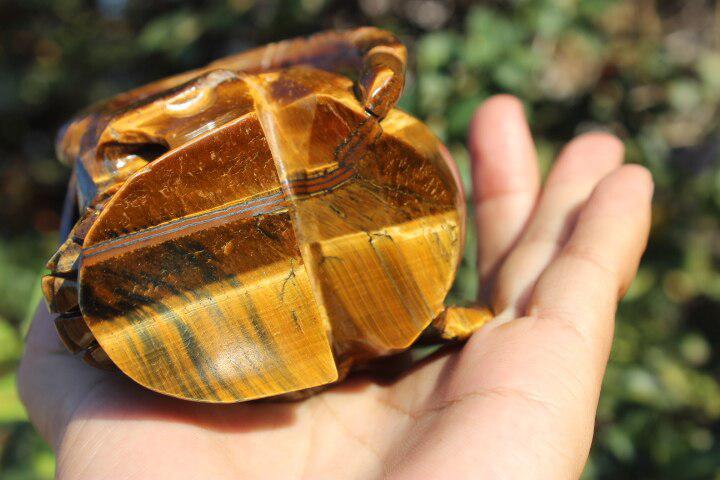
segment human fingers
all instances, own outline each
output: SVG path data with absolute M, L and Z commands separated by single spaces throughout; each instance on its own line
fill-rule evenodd
M 517 239 L 532 211 L 537 197 L 540 183 L 535 147 L 521 102 L 517 98 L 507 95 L 499 95 L 489 99 L 478 108 L 469 127 L 469 143 L 472 159 L 475 213 L 478 232 L 478 266 L 483 288 L 489 289 L 498 266 Z
M 568 144 L 559 156 L 548 177 L 533 215 L 521 237 L 500 270 L 493 293 L 492 303 L 497 313 L 512 309 L 510 317 L 517 315 L 538 277 L 551 261 L 566 240 L 575 222 L 578 212 L 600 180 L 623 163 L 624 145 L 613 135 L 598 132 L 581 135 Z

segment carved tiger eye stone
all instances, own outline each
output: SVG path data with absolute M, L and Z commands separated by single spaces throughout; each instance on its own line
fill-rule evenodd
M 442 144 L 420 121 L 394 108 L 402 90 L 406 57 L 404 46 L 391 34 L 370 27 L 281 42 L 216 61 L 207 67 L 153 83 L 101 103 L 70 123 L 58 139 L 59 157 L 74 166 L 79 219 L 68 238 L 47 265 L 52 272 L 43 279 L 43 289 L 63 342 L 93 365 L 116 368 L 143 386 L 174 397 L 211 402 L 241 401 L 310 389 L 340 380 L 355 365 L 407 349 L 429 328 L 448 340 L 465 338 L 489 318 L 487 311 L 443 306 L 462 251 L 465 214 L 460 182 Z

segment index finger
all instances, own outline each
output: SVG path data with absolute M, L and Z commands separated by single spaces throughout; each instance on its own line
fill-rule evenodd
M 475 212 L 478 232 L 478 253 L 481 282 L 487 293 L 491 288 L 491 284 L 501 261 L 512 247 L 526 223 L 534 207 L 540 186 L 540 177 L 534 144 L 521 102 L 517 98 L 507 95 L 498 95 L 486 101 L 476 112 L 469 130 L 469 143 L 472 159 Z

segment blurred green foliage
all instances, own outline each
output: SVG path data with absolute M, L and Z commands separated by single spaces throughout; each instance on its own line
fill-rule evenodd
M 402 107 L 425 119 L 450 147 L 467 181 L 469 168 L 464 136 L 474 108 L 490 94 L 507 91 L 525 100 L 545 170 L 562 144 L 574 135 L 597 127 L 611 130 L 625 139 L 629 160 L 649 166 L 657 183 L 653 234 L 638 278 L 620 309 L 615 342 L 599 410 L 596 439 L 585 478 L 720 478 L 720 321 L 720 135 L 718 131 L 720 96 L 720 7 L 715 2 L 695 0 L 499 0 L 479 2 L 456 0 L 362 0 L 358 2 L 322 0 L 235 0 L 203 2 L 116 0 L 1 0 L 0 7 L 0 187 L 3 203 L 0 213 L 0 477 L 10 479 L 40 479 L 52 477 L 53 456 L 28 424 L 14 388 L 14 370 L 18 362 L 25 319 L 37 296 L 37 277 L 54 244 L 61 200 L 69 172 L 54 160 L 52 140 L 61 123 L 88 103 L 168 74 L 182 71 L 256 44 L 330 28 L 372 23 L 395 31 L 411 49 L 411 65 Z M 476 291 L 475 240 L 472 236 L 452 295 L 459 299 L 471 299 Z

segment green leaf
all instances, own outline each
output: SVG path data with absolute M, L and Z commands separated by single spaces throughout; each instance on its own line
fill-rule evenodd
M 456 35 L 450 32 L 444 31 L 440 31 L 424 35 L 417 44 L 416 53 L 418 61 L 418 65 L 421 70 L 435 70 L 447 66 L 456 54 L 459 43 Z
M 137 38 L 137 43 L 140 48 L 147 53 L 164 52 L 176 55 L 180 55 L 184 49 L 193 43 L 202 34 L 202 25 L 197 17 L 186 11 L 178 11 L 167 15 L 159 17 L 146 25 Z
M 0 423 L 8 423 L 26 420 L 27 416 L 17 393 L 16 384 L 16 379 L 15 374 L 6 374 L 0 378 Z

